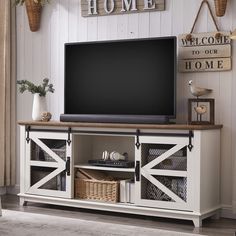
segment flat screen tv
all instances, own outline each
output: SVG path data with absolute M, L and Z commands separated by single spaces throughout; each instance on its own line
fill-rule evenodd
M 60 116 L 60 121 L 85 122 L 144 123 L 158 123 L 167 122 L 171 118 L 175 118 L 176 86 L 176 37 L 165 37 L 163 38 L 153 38 L 130 40 L 107 41 L 74 43 L 69 43 L 65 44 L 65 75 L 64 114 Z

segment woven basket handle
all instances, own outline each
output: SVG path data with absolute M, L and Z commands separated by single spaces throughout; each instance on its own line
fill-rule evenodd
M 207 0 L 203 0 L 201 3 L 200 7 L 199 8 L 198 12 L 194 21 L 194 23 L 191 30 L 190 35 L 189 33 L 186 37 L 187 40 L 191 40 L 192 38 L 191 34 L 193 33 L 195 26 L 199 17 L 199 15 L 201 11 L 204 4 L 204 2 L 207 6 L 209 11 L 214 24 L 216 28 L 216 30 L 218 33 L 214 36 L 217 38 L 218 38 L 222 35 L 219 32 L 220 31 L 218 26 L 214 17 L 211 9 L 210 6 L 209 2 Z

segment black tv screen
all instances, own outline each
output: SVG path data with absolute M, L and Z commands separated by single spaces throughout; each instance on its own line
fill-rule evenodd
M 163 38 L 156 38 L 129 40 L 76 43 L 69 43 L 65 45 L 65 115 L 80 115 L 76 117 L 87 115 L 98 117 L 102 115 L 113 117 L 117 116 L 148 117 L 162 117 L 175 118 L 175 90 L 176 68 L 176 37 L 167 37 Z

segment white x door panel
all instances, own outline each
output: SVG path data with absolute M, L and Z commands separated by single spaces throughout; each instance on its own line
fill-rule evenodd
M 30 141 L 26 145 L 26 176 L 25 185 L 26 193 L 31 194 L 69 198 L 73 197 L 72 196 L 71 176 L 72 170 L 71 156 L 72 144 L 71 142 L 69 146 L 67 142 L 68 134 L 65 133 L 29 132 L 29 137 Z
M 188 149 L 189 139 L 188 137 L 148 137 L 144 136 L 139 138 L 140 146 L 138 149 L 136 146 L 135 156 L 136 154 L 136 162 L 140 167 L 140 175 L 139 181 L 136 181 L 136 204 L 143 206 L 155 207 L 173 209 L 180 209 L 191 210 L 191 185 L 192 179 L 190 171 L 193 165 L 193 157 L 192 152 Z

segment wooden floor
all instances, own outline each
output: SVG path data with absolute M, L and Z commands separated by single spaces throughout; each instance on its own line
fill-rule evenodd
M 226 219 L 221 218 L 220 220 L 207 219 L 203 221 L 203 228 L 194 228 L 192 222 L 188 221 L 178 220 L 173 220 L 164 218 L 150 217 L 139 216 L 126 214 L 112 213 L 100 211 L 79 209 L 75 208 L 55 206 L 49 205 L 32 203 L 28 203 L 28 205 L 23 207 L 19 206 L 19 200 L 17 196 L 13 195 L 5 195 L 0 198 L 2 198 L 2 208 L 11 210 L 29 212 L 33 213 L 60 216 L 72 218 L 77 218 L 81 219 L 94 221 L 99 222 L 108 222 L 116 224 L 122 224 L 145 227 L 155 228 L 173 231 L 190 233 L 194 233 L 197 235 L 224 236 L 236 236 L 236 220 Z

